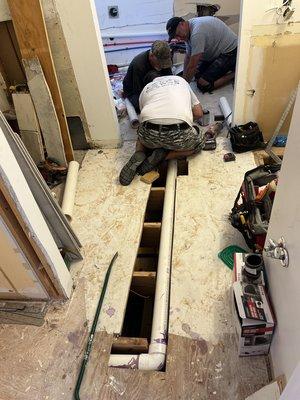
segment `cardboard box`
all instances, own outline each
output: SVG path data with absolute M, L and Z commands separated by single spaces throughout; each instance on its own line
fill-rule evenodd
M 245 281 L 242 271 L 245 265 L 245 257 L 248 253 L 234 253 L 234 260 L 233 277 L 233 281 L 236 282 L 236 281 L 241 282 Z M 265 273 L 261 272 L 261 277 L 254 283 L 257 284 L 261 284 L 265 286 L 265 279 L 264 274 Z
M 233 303 L 235 319 L 235 325 L 238 342 L 239 356 L 263 355 L 268 354 L 270 347 L 275 327 L 275 320 L 271 308 L 270 303 L 263 285 L 257 285 L 236 281 L 233 285 Z

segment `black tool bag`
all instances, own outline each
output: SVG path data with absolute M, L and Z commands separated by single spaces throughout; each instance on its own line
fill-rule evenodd
M 274 164 L 272 165 L 263 165 L 249 171 L 245 174 L 243 183 L 235 201 L 229 218 L 233 227 L 237 229 L 242 233 L 249 248 L 253 251 L 261 250 L 263 249 L 266 236 L 273 203 L 274 195 L 264 196 L 262 200 L 257 200 L 257 194 L 260 188 L 264 187 L 277 178 L 277 173 L 280 169 L 280 164 Z
M 237 125 L 229 129 L 229 134 L 232 147 L 233 151 L 237 153 L 241 153 L 253 150 L 265 148 L 265 144 L 263 140 L 263 136 L 257 124 L 253 122 L 248 123 L 243 125 Z

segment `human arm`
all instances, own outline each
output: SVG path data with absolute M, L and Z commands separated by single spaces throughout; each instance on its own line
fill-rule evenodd
M 203 54 L 201 53 L 199 54 L 198 54 L 190 56 L 188 62 L 187 62 L 185 67 L 184 70 L 183 78 L 186 79 L 187 82 L 190 82 L 194 76 L 197 70 L 198 65 L 201 60 L 203 56 Z
M 186 53 L 184 61 L 183 75 L 185 75 L 187 67 L 189 63 L 190 59 L 190 54 Z
M 191 96 L 191 102 L 193 117 L 195 121 L 196 121 L 202 117 L 203 116 L 203 112 L 202 107 L 197 97 L 189 85 L 189 88 Z
M 196 104 L 198 105 L 195 105 L 192 109 L 194 121 L 196 121 L 200 119 L 203 115 L 203 113 L 202 106 L 200 104 Z

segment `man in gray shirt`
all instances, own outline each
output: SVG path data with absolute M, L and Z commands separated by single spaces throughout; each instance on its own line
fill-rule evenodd
M 166 27 L 168 32 L 170 41 L 174 39 L 186 41 L 187 51 L 184 66 L 183 76 L 189 83 L 195 77 L 198 87 L 203 93 L 212 91 L 212 90 L 222 86 L 234 78 L 237 52 L 237 36 L 226 24 L 216 17 L 207 16 L 203 17 L 193 18 L 187 21 L 179 17 L 174 17 L 169 20 Z

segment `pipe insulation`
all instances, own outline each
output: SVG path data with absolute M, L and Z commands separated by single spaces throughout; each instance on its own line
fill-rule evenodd
M 164 201 L 158 262 L 156 282 L 156 286 L 154 306 L 151 336 L 151 340 L 148 354 L 132 355 L 121 354 L 121 355 L 114 354 L 110 355 L 109 366 L 114 367 L 147 370 L 161 370 L 165 363 L 167 345 L 168 319 L 169 303 L 169 297 L 171 270 L 173 235 L 174 216 L 177 172 L 177 160 L 170 160 L 168 164 L 168 168 Z
M 219 105 L 222 112 L 224 116 L 227 126 L 230 127 L 232 123 L 232 111 L 230 106 L 226 98 L 227 97 L 221 97 L 219 101 Z
M 136 112 L 134 107 L 128 98 L 125 99 L 125 103 L 127 110 L 127 111 L 131 126 L 133 129 L 137 129 L 139 125 L 139 120 Z
M 63 198 L 62 205 L 62 211 L 70 221 L 72 218 L 75 199 L 76 190 L 78 175 L 79 167 L 79 163 L 76 161 L 71 161 L 69 164 L 66 182 Z

